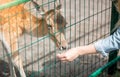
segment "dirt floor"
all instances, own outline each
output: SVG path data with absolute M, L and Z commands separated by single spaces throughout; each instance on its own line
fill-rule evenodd
M 22 55 L 23 65 L 24 63 L 24 68 L 28 77 L 77 77 L 75 76 L 84 77 L 88 77 L 89 75 L 90 74 L 98 68 L 106 63 L 107 59 L 108 58 L 103 58 L 102 56 L 97 54 L 91 55 L 87 55 L 78 57 L 75 61 L 67 63 L 62 63 L 58 60 L 56 58 L 56 54 L 58 53 L 65 52 L 59 50 L 47 35 L 44 37 L 39 38 L 33 37 L 27 34 L 26 34 L 19 38 L 19 40 L 18 45 L 20 54 Z M 110 0 L 61 0 L 62 4 L 62 10 L 61 8 L 62 13 L 66 19 L 68 23 L 66 26 L 65 32 L 65 36 L 69 44 L 69 48 L 79 46 L 86 45 L 94 42 L 109 35 L 110 24 L 111 12 L 111 4 Z M 5 77 L 9 76 L 8 65 L 5 61 L 2 61 L 7 58 L 3 57 L 5 53 L 1 52 L 0 54 L 3 55 L 3 56 L 1 56 L 2 59 L 0 63 L 0 71 L 1 73 L 0 77 L 7 76 Z M 54 7 L 52 5 L 55 3 L 51 3 L 51 6 L 48 8 L 48 5 L 45 6 L 45 9 L 50 9 Z M 4 65 L 6 69 L 3 73 L 2 66 L 3 65 Z M 31 11 L 33 15 L 36 15 L 33 8 Z M 27 9 L 30 5 L 28 2 L 26 5 Z M 51 0 L 44 0 L 44 2 L 47 1 L 53 1 Z M 40 0 L 38 0 L 38 3 L 41 3 Z M 2 48 L 1 46 L 1 50 L 3 50 Z

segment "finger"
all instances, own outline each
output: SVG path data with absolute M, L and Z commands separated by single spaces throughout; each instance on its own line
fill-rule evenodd
M 66 59 L 60 61 L 64 62 L 70 62 Z
M 67 59 L 65 58 L 60 58 L 61 61 L 67 61 Z
M 57 54 L 57 56 L 56 54 L 57 58 L 65 58 L 65 55 L 63 54 Z

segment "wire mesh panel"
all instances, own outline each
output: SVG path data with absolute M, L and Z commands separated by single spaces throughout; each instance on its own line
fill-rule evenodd
M 59 53 L 64 52 L 70 48 L 86 45 L 93 43 L 99 39 L 100 39 L 104 38 L 110 34 L 110 30 L 111 8 L 111 1 L 109 0 L 33 0 L 39 5 L 37 6 L 36 6 L 31 2 L 32 0 L 31 1 L 15 6 L 1 10 L 0 11 L 0 26 L 1 24 L 0 30 L 5 36 L 9 43 L 11 48 L 11 51 L 20 52 L 16 54 L 22 55 L 21 56 L 21 57 L 25 73 L 27 77 L 87 77 L 95 70 L 107 62 L 107 59 L 105 59 L 100 55 L 99 54 L 89 55 L 80 56 L 72 62 L 64 63 L 63 63 L 56 58 L 56 54 Z M 2 66 L 1 69 L 0 74 L 1 72 L 1 77 L 5 76 L 5 77 L 9 76 L 8 66 L 4 49 L 1 44 L 1 53 L 0 51 L 1 57 L 1 61 L 0 66 Z M 2 2 L 1 0 L 0 4 L 4 4 L 15 0 L 5 0 Z M 17 48 L 15 50 L 14 47 L 11 43 L 11 41 L 15 41 L 16 43 Z M 14 9 L 12 8 L 16 8 L 17 11 L 11 10 L 8 9 Z M 8 32 L 10 36 L 5 35 L 6 32 Z M 102 77 L 105 77 L 106 74 L 103 73 Z M 25 9 L 25 10 L 20 8 L 22 8 L 22 5 Z M 39 10 L 35 9 L 39 7 Z M 14 38 L 13 35 L 17 35 Z M 5 13 L 5 16 L 1 16 L 4 15 Z M 19 75 L 19 73 L 16 74 Z M 20 11 L 18 10 L 21 9 Z M 13 54 L 15 53 L 10 53 Z

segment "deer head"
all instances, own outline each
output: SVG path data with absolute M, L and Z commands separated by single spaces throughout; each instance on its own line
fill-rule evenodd
M 52 9 L 45 13 L 45 19 L 49 28 L 47 29 L 49 29 L 49 33 L 51 36 L 51 38 L 60 49 L 66 49 L 68 46 L 68 44 L 65 38 L 64 31 L 64 29 L 67 23 L 65 19 L 61 13 L 60 14 L 61 5 L 57 5 L 55 9 Z
M 52 9 L 45 12 L 44 8 L 42 7 L 36 9 L 40 12 L 41 16 L 42 14 L 42 19 L 44 23 L 43 22 L 44 25 L 44 29 L 46 27 L 49 29 L 47 30 L 50 35 L 51 35 L 51 39 L 53 40 L 57 47 L 59 47 L 61 49 L 66 49 L 68 46 L 68 44 L 65 38 L 64 31 L 64 29 L 67 23 L 65 19 L 61 13 L 60 11 L 61 7 L 61 4 L 57 5 L 59 4 L 56 2 L 55 9 Z

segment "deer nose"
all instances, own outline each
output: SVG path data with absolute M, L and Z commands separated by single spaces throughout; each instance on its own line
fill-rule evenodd
M 60 46 L 59 49 L 62 50 L 66 50 L 68 48 L 68 44 L 66 40 L 64 41 L 62 41 L 59 46 Z
M 62 50 L 66 50 L 68 48 L 63 46 L 59 49 Z
M 68 47 L 63 47 L 62 45 L 62 50 L 66 50 L 67 48 Z

